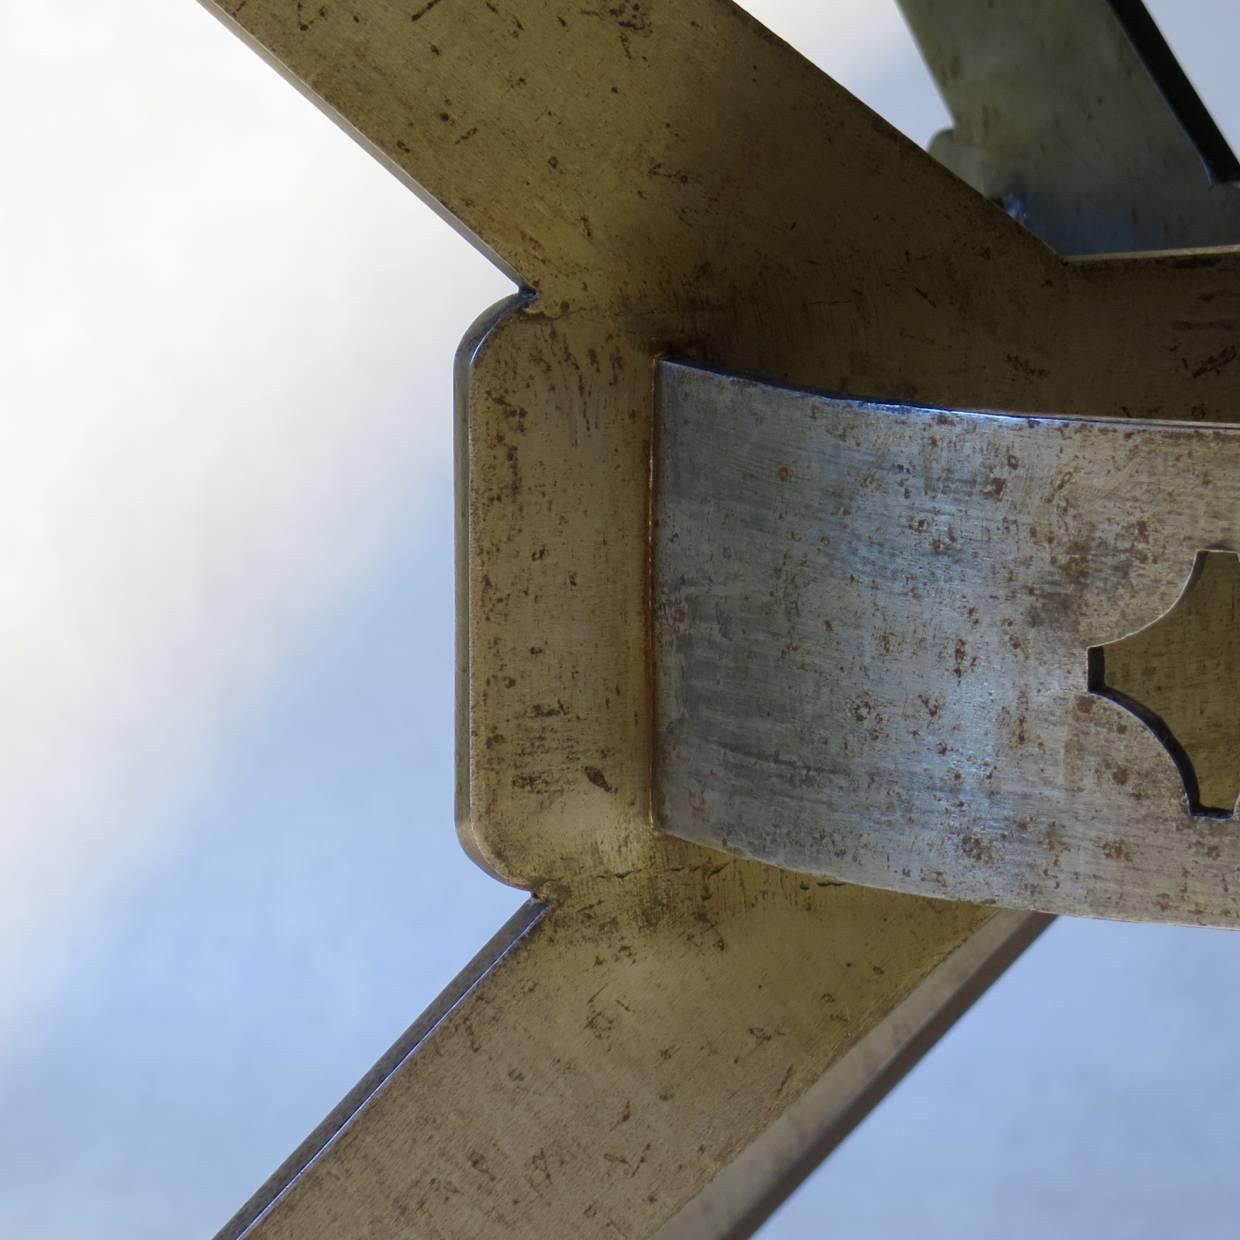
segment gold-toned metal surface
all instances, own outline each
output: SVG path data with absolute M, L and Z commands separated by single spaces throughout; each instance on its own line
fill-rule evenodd
M 1179 599 L 1164 615 L 1126 637 L 1094 647 L 1090 652 L 1091 689 L 1128 709 L 1160 740 L 1182 775 L 1188 807 L 1195 816 L 1231 819 L 1240 793 L 1240 564 L 1234 549 L 1199 551 Z M 1233 844 L 1236 827 L 1217 827 L 1205 860 L 1218 864 Z M 1213 493 L 1216 478 L 1226 491 L 1238 481 L 1226 468 L 1223 454 L 1211 463 L 1206 493 Z M 1185 878 L 1185 865 L 1166 864 L 1163 872 Z M 1157 612 L 1156 598 L 1150 598 L 1149 615 Z M 1192 484 L 1186 475 L 1181 484 L 1187 490 Z M 1211 540 L 1209 546 L 1220 547 L 1224 542 Z
M 873 980 L 901 979 L 886 992 L 893 1006 L 940 961 L 943 941 L 962 941 L 979 920 L 971 906 L 938 901 L 913 901 L 846 886 L 824 887 L 786 875 L 769 884 L 758 867 L 712 858 L 710 864 L 610 881 L 637 890 L 645 905 L 641 920 L 616 898 L 556 903 L 453 1008 L 254 1224 L 231 1234 L 282 1240 L 648 1235 L 689 1200 L 821 1075 L 822 1065 L 843 1056 L 876 1018 Z
M 654 1232 L 989 917 L 985 909 L 814 881 L 724 856 L 653 831 L 650 821 L 650 687 L 647 654 L 647 508 L 654 359 L 665 351 L 791 383 L 915 400 L 1120 415 L 1226 417 L 1239 392 L 1225 358 L 1234 336 L 1234 257 L 1067 265 L 726 0 L 634 0 L 589 11 L 548 0 L 368 0 L 320 6 L 277 0 L 208 0 L 208 5 L 535 294 L 482 323 L 461 354 L 461 836 L 494 874 L 550 901 L 544 917 L 476 984 L 245 1234 L 260 1237 L 642 1235 Z M 1134 358 L 1123 375 L 1098 366 L 1122 345 Z
M 456 1009 L 468 1001 L 475 988 L 494 970 L 501 967 L 506 956 L 524 939 L 546 911 L 546 906 L 530 899 L 517 910 L 430 1005 L 286 1159 L 217 1234 L 216 1240 L 233 1240 L 252 1233 L 251 1228 L 283 1196 L 296 1188 L 303 1174 L 353 1124 L 392 1077 L 406 1068 L 429 1037 Z
M 1055 919 L 1045 916 L 1000 910 L 927 976 L 912 993 L 876 1024 L 787 1110 L 657 1233 L 656 1240 L 743 1240 L 752 1235 L 949 1029 L 954 1023 Z
M 892 889 L 1056 913 L 1229 926 L 1240 918 L 1240 827 L 1201 815 L 1197 788 L 1229 818 L 1240 778 L 1236 668 L 1240 530 L 1240 426 L 1068 419 L 877 404 L 791 390 L 667 362 L 657 373 L 653 588 L 656 691 L 656 822 L 678 835 L 787 868 Z M 1126 685 L 1171 728 L 1168 735 L 1141 725 L 1123 705 L 1094 696 L 1102 653 L 1112 665 L 1109 686 Z M 1174 733 L 1195 757 L 1197 773 L 1162 750 Z M 1132 632 L 1164 612 L 1163 622 L 1097 653 L 1100 637 Z M 1177 605 L 1194 558 L 1203 564 Z

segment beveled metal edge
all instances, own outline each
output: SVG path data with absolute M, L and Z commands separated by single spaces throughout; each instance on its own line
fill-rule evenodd
M 409 190 L 429 210 L 465 240 L 519 288 L 526 287 L 523 278 L 497 250 L 431 193 L 399 162 L 347 115 L 332 105 L 290 65 L 259 39 L 237 17 L 248 0 L 233 0 L 231 12 L 225 0 L 196 0 L 201 7 L 235 36 L 315 108 L 337 126 Z
M 1165 103 L 1199 156 L 1212 183 L 1240 180 L 1240 162 L 1209 110 L 1166 40 L 1143 0 L 1106 0 L 1107 4 Z
M 1052 924 L 1053 916 L 1001 910 L 945 960 L 902 1002 L 896 1006 L 700 1193 L 656 1233 L 655 1240 L 748 1240 L 919 1062 L 1024 951 Z
M 982 407 L 936 401 L 925 402 L 890 398 L 877 393 L 859 393 L 771 380 L 758 373 L 671 355 L 655 357 L 656 376 L 660 370 L 693 372 L 700 375 L 735 380 L 795 396 L 804 396 L 874 412 L 925 416 L 928 420 L 942 414 L 992 423 L 1007 422 L 1017 424 L 1069 422 L 1075 425 L 1118 427 L 1128 431 L 1163 429 L 1216 431 L 1240 428 L 1240 406 L 1235 421 L 1165 418 L 1062 412 L 1052 409 L 1023 410 L 1003 407 Z M 1111 254 L 1070 261 L 1090 264 L 1124 260 L 1155 261 L 1177 254 L 1190 262 L 1195 256 L 1240 253 L 1240 247 L 1215 247 L 1158 253 Z
M 459 843 L 471 860 L 498 881 L 505 882 L 505 874 L 482 853 L 468 825 L 471 820 L 471 722 L 468 708 L 473 636 L 470 623 L 469 532 L 471 481 L 469 433 L 470 371 L 484 342 L 503 322 L 537 300 L 534 292 L 524 289 L 498 301 L 478 315 L 459 342 L 453 361 L 454 574 L 455 612 L 454 726 L 455 732 L 454 789 L 454 813 Z
M 998 6 L 987 0 L 897 0 L 954 123 L 930 143 L 930 152 L 1065 255 L 1232 240 L 1240 227 L 1240 199 L 1234 187 L 1240 163 L 1142 0 L 1034 0 Z
M 285 1193 L 293 1189 L 301 1176 L 361 1113 L 395 1073 L 414 1055 L 436 1028 L 510 952 L 540 920 L 549 906 L 535 898 L 525 902 L 496 932 L 437 997 L 222 1228 L 217 1232 L 213 1240 L 243 1240 Z

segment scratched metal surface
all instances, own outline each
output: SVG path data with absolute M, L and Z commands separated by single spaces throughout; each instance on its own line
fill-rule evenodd
M 1231 244 L 1240 232 L 1238 162 L 1140 0 L 1033 0 L 997 5 L 991 0 L 898 0 L 954 120 L 954 126 L 936 136 L 929 149 L 936 158 L 1009 211 L 1061 253 L 1074 254 Z
M 793 384 L 906 399 L 1099 414 L 1228 419 L 1240 392 L 1235 346 L 1240 253 L 1066 262 L 904 139 L 727 0 L 651 0 L 587 10 L 553 0 L 295 5 L 285 0 L 204 0 L 211 10 L 519 281 L 527 296 L 482 321 L 460 355 L 460 834 L 469 851 L 493 873 L 547 901 L 545 916 L 463 996 L 303 1170 L 268 1190 L 247 1237 L 646 1235 L 659 1228 L 989 922 L 990 909 L 823 881 L 722 857 L 651 829 L 647 505 L 653 357 L 672 352 Z M 1097 363 L 1122 351 L 1132 360 L 1120 371 Z
M 655 500 L 656 819 L 662 828 L 691 840 L 796 870 L 887 888 L 1048 912 L 1229 926 L 1240 912 L 1240 825 L 1190 814 L 1179 769 L 1155 735 L 1121 704 L 1090 692 L 1088 650 L 1144 629 L 1177 604 L 1201 548 L 1240 549 L 1240 428 L 986 415 L 816 396 L 677 364 L 662 364 L 658 376 Z M 1235 684 L 1219 677 L 1183 681 L 1186 713 L 1234 710 Z M 1217 625 L 1204 637 L 1211 652 L 1220 646 Z

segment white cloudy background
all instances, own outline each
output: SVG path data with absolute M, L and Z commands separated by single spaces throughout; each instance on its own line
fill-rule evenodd
M 0 1235 L 35 1240 L 147 1240 L 212 1234 L 520 901 L 474 869 L 456 847 L 451 817 L 451 354 L 466 325 L 511 286 L 191 0 L 0 0 L 0 413 L 0 1112 Z M 1232 1116 L 1240 1100 L 1240 938 L 1213 933 L 1061 922 L 764 1230 L 764 1237 L 1233 1235 L 1238 1166 Z M 752 0 L 747 7 L 923 143 L 946 119 L 890 0 Z M 1240 31 L 1224 3 L 1163 3 L 1155 8 L 1226 130 L 1240 131 L 1229 53 Z

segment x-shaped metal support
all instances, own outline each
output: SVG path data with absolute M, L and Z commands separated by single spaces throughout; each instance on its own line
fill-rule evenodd
M 533 893 L 533 901 L 221 1234 L 265 1238 L 440 1236 L 744 1235 L 977 989 L 1043 927 L 1046 918 L 811 879 L 677 840 L 652 828 L 649 519 L 655 359 L 667 354 L 785 384 L 930 404 L 1096 416 L 1219 419 L 1235 416 L 1240 371 L 1206 363 L 1232 346 L 1239 257 L 1066 259 L 897 133 L 728 0 L 618 0 L 592 7 L 542 0 L 207 0 L 224 19 L 526 290 L 481 318 L 459 352 L 459 831 L 470 854 L 499 878 Z M 808 1131 L 786 1118 L 813 1104 Z

